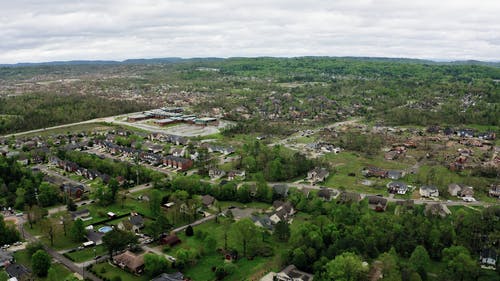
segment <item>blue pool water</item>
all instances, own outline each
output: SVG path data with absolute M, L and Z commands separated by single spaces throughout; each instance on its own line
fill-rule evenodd
M 98 229 L 98 231 L 102 233 L 106 233 L 112 230 L 113 228 L 109 226 L 104 226 Z

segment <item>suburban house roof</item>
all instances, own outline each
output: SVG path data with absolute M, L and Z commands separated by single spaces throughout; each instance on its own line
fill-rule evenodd
M 141 267 L 144 265 L 144 255 L 137 255 L 129 251 L 127 251 L 119 255 L 114 256 L 113 259 L 114 262 L 122 267 L 126 267 L 132 271 L 136 271 Z
M 136 226 L 141 227 L 144 225 L 144 220 L 142 216 L 138 214 L 132 214 L 129 219 L 132 224 Z
M 182 273 L 180 272 L 175 272 L 177 273 L 166 274 L 168 273 L 163 273 L 160 275 L 151 280 L 152 281 L 183 281 L 184 279 L 184 277 Z
M 213 204 L 215 200 L 215 198 L 213 196 L 209 195 L 203 195 L 201 200 L 203 205 L 205 206 L 209 206 Z
M 169 246 L 173 246 L 177 244 L 181 243 L 181 241 L 177 236 L 176 234 L 171 234 L 161 239 L 162 244 L 168 244 Z

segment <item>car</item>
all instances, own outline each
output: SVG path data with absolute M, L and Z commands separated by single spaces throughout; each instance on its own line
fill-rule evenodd
M 228 209 L 235 209 L 237 207 L 235 206 L 229 206 Z
M 81 203 L 81 206 L 88 204 L 86 203 L 88 202 L 85 202 Z
M 22 242 L 18 241 L 13 244 L 15 246 L 21 246 L 22 244 Z
M 98 255 L 93 259 L 97 260 L 101 258 L 103 256 Z
M 20 213 L 16 213 L 16 216 L 21 217 L 24 215 L 22 212 L 18 212 Z
M 148 183 L 144 186 L 150 186 L 150 184 Z
M 177 260 L 175 258 L 171 256 L 168 256 L 166 257 L 169 261 L 174 262 Z

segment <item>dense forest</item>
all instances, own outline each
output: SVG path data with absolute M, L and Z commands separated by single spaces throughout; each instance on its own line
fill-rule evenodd
M 103 97 L 92 95 L 59 95 L 43 93 L 31 94 L 5 98 L 0 98 L 0 112 L 4 117 L 0 116 L 0 134 L 10 132 L 20 131 L 41 128 L 70 123 L 102 117 L 131 112 L 136 112 L 148 108 L 146 105 L 130 101 L 110 100 Z

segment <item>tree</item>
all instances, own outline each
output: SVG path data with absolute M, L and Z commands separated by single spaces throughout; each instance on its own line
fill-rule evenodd
M 411 267 L 414 271 L 418 272 L 420 276 L 423 280 L 427 279 L 426 273 L 429 267 L 431 261 L 429 255 L 427 251 L 423 246 L 419 245 L 415 249 L 412 253 L 409 260 L 409 263 Z
M 359 256 L 353 253 L 349 252 L 345 252 L 340 255 L 336 256 L 335 259 L 327 263 L 326 268 L 326 279 L 330 280 L 343 281 L 360 281 L 365 280 L 366 274 L 367 269 L 363 266 L 362 261 Z
M 150 229 L 154 239 L 159 238 L 157 237 L 163 233 L 168 233 L 170 230 L 172 226 L 164 214 L 160 214 L 154 222 L 150 225 Z
M 41 226 L 44 231 L 47 235 L 48 236 L 52 247 L 54 244 L 54 238 L 56 234 L 56 224 L 50 218 L 46 218 L 41 221 Z
M 251 201 L 250 194 L 250 188 L 248 184 L 243 184 L 242 187 L 241 185 L 237 191 L 237 197 L 239 202 L 243 203 L 247 203 Z
M 468 280 L 477 280 L 478 274 L 478 266 L 474 259 L 470 255 L 469 251 L 465 248 L 461 246 L 452 246 L 443 250 L 443 256 L 442 260 L 446 265 L 446 276 L 449 276 L 449 280 L 463 281 Z
M 0 215 L 0 244 L 2 245 L 6 244 L 10 244 L 14 242 L 19 240 L 19 234 L 15 228 L 14 226 L 7 226 L 2 215 Z
M 290 228 L 288 223 L 284 221 L 279 221 L 275 226 L 274 232 L 273 234 L 278 240 L 283 241 L 288 241 L 288 240 L 290 237 Z
M 108 232 L 103 236 L 102 241 L 103 239 L 103 244 L 107 249 L 111 258 L 112 258 L 114 252 L 123 249 L 129 245 L 133 245 L 137 244 L 138 239 L 135 235 L 129 232 L 117 229 L 113 229 L 113 230 Z
M 51 265 L 51 259 L 49 255 L 43 250 L 39 250 L 33 254 L 31 260 L 32 267 L 33 273 L 37 275 L 39 277 L 43 277 L 47 276 L 48 271 Z
M 161 195 L 160 191 L 156 190 L 153 190 L 151 193 L 149 202 L 149 206 L 151 213 L 153 217 L 157 217 L 160 213 L 161 211 L 161 205 L 160 207 L 161 201 Z
M 49 184 L 49 183 L 44 182 L 39 186 L 38 199 L 39 205 L 42 207 L 46 207 L 51 206 L 55 204 L 59 201 L 59 192 L 57 188 Z
M 83 221 L 81 219 L 77 219 L 73 224 L 70 229 L 70 237 L 73 241 L 78 242 L 84 241 L 86 236 L 86 233 Z
M 402 280 L 402 276 L 398 265 L 398 259 L 397 254 L 396 256 L 394 251 L 394 253 L 388 252 L 390 253 L 384 253 L 379 256 L 378 259 L 382 264 L 382 272 L 384 277 L 383 280 L 386 281 L 397 281 Z
M 9 279 L 9 277 L 5 271 L 0 271 L 0 281 L 8 281 Z
M 160 274 L 164 272 L 168 269 L 168 263 L 165 257 L 158 255 L 149 253 L 144 256 L 145 271 L 151 276 L 155 276 Z
M 188 236 L 189 237 L 194 235 L 194 231 L 192 226 L 190 225 L 189 224 L 185 231 L 186 236 Z
M 52 268 L 49 268 L 47 277 L 47 281 L 58 281 L 62 278 L 59 275 L 58 271 L 51 267 Z
M 238 242 L 241 246 L 243 252 L 243 256 L 247 256 L 249 249 L 254 248 L 258 237 L 260 232 L 256 225 L 249 219 L 245 218 L 240 220 L 233 224 L 232 231 L 233 235 L 235 239 L 234 240 Z
M 66 207 L 68 211 L 73 212 L 77 210 L 77 206 L 71 198 L 69 198 L 67 199 L 67 203 Z

